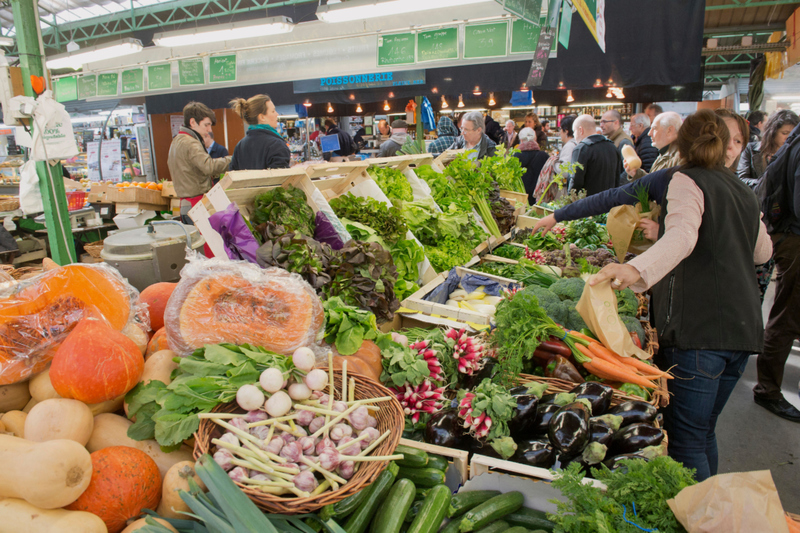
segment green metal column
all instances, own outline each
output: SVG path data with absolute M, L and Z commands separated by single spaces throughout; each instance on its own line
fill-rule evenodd
M 68 212 L 68 207 L 60 163 L 52 167 L 46 162 L 37 162 L 36 166 L 39 179 L 45 213 L 49 244 L 53 260 L 60 265 L 68 264 L 77 260 Z M 11 0 L 25 94 L 32 97 L 36 96 L 31 86 L 30 76 L 45 76 L 41 51 L 42 47 L 38 26 L 39 22 L 37 0 Z
M 421 153 L 425 153 L 424 130 L 422 120 L 422 96 L 415 96 L 416 110 L 416 141 L 421 150 Z

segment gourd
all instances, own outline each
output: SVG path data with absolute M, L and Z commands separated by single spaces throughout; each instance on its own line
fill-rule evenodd
M 29 413 L 33 407 L 39 403 L 36 399 L 32 398 L 29 401 L 22 410 L 22 412 L 27 413 Z
M 28 415 L 22 411 L 10 411 L 1 416 L 0 420 L 4 425 L 7 432 L 11 432 L 17 437 L 24 438 L 24 433 L 25 421 Z
M 624 159 L 628 164 L 628 168 L 632 171 L 638 170 L 641 166 L 642 162 L 635 150 L 631 145 L 625 144 L 621 150 L 621 154 Z
M 151 457 L 156 463 L 162 476 L 166 475 L 171 466 L 179 462 L 193 460 L 192 449 L 183 445 L 179 450 L 168 453 L 162 451 L 157 441 L 153 440 L 136 441 L 127 436 L 127 430 L 133 423 L 123 417 L 110 413 L 95 415 L 93 431 L 86 447 L 91 453 L 112 446 L 128 446 L 141 450 Z
M 170 349 L 167 340 L 166 331 L 163 327 L 154 333 L 149 342 L 147 348 L 145 355 L 145 361 L 153 354 L 159 351 Z
M 383 370 L 381 350 L 372 340 L 364 340 L 358 350 L 354 354 L 348 357 L 355 357 L 362 360 L 372 371 L 371 376 L 378 376 L 375 379 L 379 381 L 379 377 Z
M 61 509 L 42 509 L 23 500 L 14 498 L 7 498 L 0 501 L 0 515 L 3 519 L 0 523 L 0 533 L 21 533 L 25 532 L 48 533 L 107 533 L 107 529 L 102 519 L 90 513 L 81 511 L 69 511 Z
M 141 518 L 141 519 L 134 521 L 123 530 L 122 533 L 132 533 L 148 525 L 145 518 Z M 176 529 L 165 520 L 159 518 L 151 517 L 158 523 L 165 527 L 169 530 L 178 533 Z M 181 517 L 181 519 L 187 519 L 186 515 Z
M 137 346 L 126 336 L 108 326 L 104 321 L 86 317 L 79 323 L 57 350 L 50 369 L 50 380 L 56 391 L 62 397 L 80 400 L 86 403 L 98 403 L 113 399 L 126 393 L 137 384 L 143 372 L 144 362 L 142 355 Z
M 164 312 L 170 297 L 178 284 L 177 283 L 161 282 L 149 286 L 141 292 L 140 299 L 143 303 L 147 304 L 150 318 L 150 325 L 152 330 L 156 331 L 164 326 Z
M 162 499 L 158 507 L 157 512 L 160 516 L 176 519 L 188 519 L 187 515 L 180 512 L 191 512 L 190 508 L 181 498 L 179 494 L 181 490 L 188 492 L 190 489 L 188 479 L 192 478 L 201 490 L 205 491 L 206 487 L 195 471 L 195 463 L 192 461 L 182 461 L 172 466 L 164 477 L 162 488 Z
M 142 356 L 146 353 L 147 346 L 149 341 L 148 335 L 144 332 L 142 328 L 132 322 L 123 327 L 122 333 L 131 340 L 132 340 L 139 350 Z
M 124 446 L 115 446 L 91 453 L 92 474 L 91 481 L 85 491 L 66 508 L 70 510 L 90 512 L 100 517 L 107 526 L 109 533 L 118 533 L 126 527 L 128 520 L 138 517 L 144 509 L 155 509 L 161 499 L 161 479 L 157 465 L 148 455 L 137 449 Z
M 7 435 L 0 435 L 0 497 L 20 498 L 38 507 L 49 509 L 63 507 L 75 501 L 89 485 L 92 472 L 92 462 L 88 451 L 79 443 L 69 440 L 55 440 L 38 443 Z
M 8 385 L 0 386 L 0 413 L 16 410 L 21 410 L 28 402 L 32 398 L 28 388 L 28 384 L 23 382 Z
M 50 382 L 49 368 L 31 379 L 29 383 L 30 393 L 33 399 L 42 402 L 48 399 L 62 399 Z M 112 413 L 117 411 L 123 406 L 124 394 L 114 399 L 99 403 L 87 404 L 93 416 L 103 413 Z
M 178 369 L 178 364 L 172 360 L 179 356 L 174 352 L 170 350 L 162 350 L 153 354 L 145 361 L 143 373 L 140 382 L 146 383 L 152 380 L 161 381 L 167 385 L 171 383 L 170 377 L 173 370 Z
M 80 401 L 68 399 L 49 399 L 37 404 L 29 413 L 25 422 L 24 435 L 27 440 L 39 442 L 61 439 L 73 440 L 85 447 L 93 430 L 93 416 L 89 407 Z

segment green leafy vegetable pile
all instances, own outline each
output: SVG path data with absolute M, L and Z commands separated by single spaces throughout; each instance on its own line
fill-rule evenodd
M 493 189 L 490 194 L 488 199 L 492 216 L 496 223 L 501 234 L 504 235 L 510 232 L 516 221 L 515 209 L 507 199 L 500 196 L 499 189 Z
M 306 194 L 300 189 L 291 186 L 287 187 L 277 187 L 254 198 L 254 210 L 251 217 L 251 221 L 254 226 L 270 222 L 286 226 L 303 235 L 313 237 L 315 230 L 315 215 L 312 209 L 307 203 Z
M 567 498 L 567 502 L 552 500 L 558 506 L 558 513 L 548 514 L 548 519 L 557 524 L 555 533 L 639 533 L 643 530 L 664 533 L 682 533 L 686 531 L 677 520 L 667 504 L 667 500 L 674 498 L 681 490 L 696 483 L 693 477 L 693 472 L 667 456 L 659 456 L 647 462 L 641 459 L 625 460 L 622 467 L 612 471 L 606 468 L 592 470 L 593 477 L 607 486 L 607 491 L 582 483 L 583 474 L 578 464 L 571 464 L 551 483 Z
M 398 279 L 394 287 L 397 299 L 402 300 L 420 288 L 417 282 L 419 275 L 418 264 L 425 260 L 425 252 L 422 246 L 414 240 L 410 239 L 406 239 L 397 242 L 390 250 L 397 272 Z
M 500 238 L 501 234 L 495 222 L 488 204 L 487 199 L 494 186 L 493 178 L 486 173 L 479 172 L 474 161 L 469 157 L 469 151 L 456 157 L 445 170 L 445 174 L 451 178 L 458 195 L 469 199 L 480 215 L 490 234 Z
M 480 172 L 486 174 L 497 183 L 500 189 L 508 190 L 520 193 L 526 192 L 522 178 L 525 172 L 519 159 L 513 155 L 521 151 L 515 147 L 507 150 L 501 145 L 496 148 L 495 155 L 491 157 L 487 157 L 481 160 Z
M 371 198 L 358 197 L 348 193 L 332 200 L 330 204 L 335 213 L 340 217 L 365 225 L 372 229 L 389 244 L 394 243 L 401 239 L 405 238 L 408 228 L 398 207 L 389 207 L 384 203 Z
M 463 265 L 472 258 L 472 252 L 473 248 L 468 241 L 460 238 L 447 235 L 442 237 L 437 246 L 426 246 L 426 254 L 436 272 L 447 272 L 455 266 Z
M 604 226 L 595 222 L 592 218 L 587 219 L 579 219 L 568 223 L 565 235 L 566 242 L 572 243 L 581 248 L 595 249 L 602 248 L 608 248 L 609 236 Z
M 523 258 L 525 254 L 525 249 L 519 246 L 514 246 L 507 244 L 505 244 L 493 250 L 491 253 L 496 256 L 514 260 L 519 260 Z
M 299 233 L 292 232 L 283 226 L 269 222 L 255 228 L 263 238 L 264 244 L 257 250 L 257 257 L 260 266 L 265 267 L 271 266 L 278 267 L 301 275 L 316 291 L 331 280 L 326 270 L 332 254 L 336 253 L 327 245 Z
M 352 355 L 360 348 L 364 340 L 373 340 L 377 338 L 378 334 L 376 318 L 373 313 L 344 303 L 340 297 L 333 297 L 323 302 L 323 307 L 326 316 L 325 341 L 336 346 L 337 351 L 342 355 Z
M 375 167 L 370 169 L 370 173 L 378 185 L 390 200 L 414 201 L 412 189 L 405 175 L 400 171 L 395 169 Z

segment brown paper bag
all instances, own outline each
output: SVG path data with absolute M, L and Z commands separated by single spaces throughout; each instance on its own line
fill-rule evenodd
M 615 207 L 610 210 L 607 219 L 606 228 L 611 238 L 618 261 L 623 264 L 626 253 L 640 254 L 647 250 L 654 242 L 645 238 L 642 230 L 637 226 L 644 217 L 653 220 L 657 220 L 661 208 L 654 202 L 650 202 L 650 210 L 646 213 L 641 212 L 641 204 L 637 202 L 636 206 L 624 205 Z
M 605 346 L 621 356 L 634 357 L 645 360 L 651 358 L 650 354 L 639 348 L 635 345 L 627 329 L 617 313 L 617 298 L 611 287 L 611 281 L 609 280 L 592 287 L 587 280 L 580 300 L 576 305 L 576 309 L 589 328 Z
M 683 489 L 674 499 L 668 500 L 668 504 L 678 520 L 690 533 L 749 533 L 756 532 L 785 533 L 789 531 L 779 496 L 769 470 L 716 475 L 698 484 Z

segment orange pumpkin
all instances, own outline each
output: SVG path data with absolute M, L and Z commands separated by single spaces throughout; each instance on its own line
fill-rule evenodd
M 354 356 L 333 356 L 333 370 L 341 370 L 343 366 L 343 362 L 347 360 L 347 369 L 348 373 L 357 373 L 368 377 L 376 381 L 380 382 L 380 372 L 375 373 L 374 369 L 361 359 Z
M 156 331 L 153 335 L 148 344 L 147 349 L 145 355 L 145 361 L 151 355 L 159 351 L 169 349 L 169 346 L 167 340 L 166 331 L 163 327 Z
M 372 374 L 377 374 L 378 378 L 383 370 L 382 361 L 381 349 L 371 340 L 364 340 L 358 350 L 351 356 L 361 360 L 372 370 Z
M 104 321 L 92 318 L 85 318 L 79 323 L 57 350 L 52 362 L 50 373 L 51 383 L 60 396 L 79 400 L 89 404 L 104 402 L 125 394 L 137 384 L 144 370 L 144 360 L 139 349 L 133 341 L 121 333 L 108 326 Z
M 119 533 L 125 528 L 128 520 L 138 517 L 144 509 L 156 509 L 161 499 L 161 478 L 157 463 L 145 453 L 135 448 L 123 446 L 113 446 L 96 451 L 91 454 L 92 466 L 92 476 L 88 487 L 75 502 L 65 508 L 69 510 L 90 512 L 101 518 L 107 526 L 109 533 Z
M 121 330 L 128 321 L 130 313 L 130 298 L 127 287 L 121 277 L 113 275 L 108 267 L 102 268 L 89 265 L 70 265 L 50 270 L 22 285 L 16 293 L 0 300 L 0 386 L 21 381 L 42 370 L 52 358 L 53 350 L 69 333 L 81 319 L 90 316 L 103 316 L 113 329 Z
M 160 282 L 145 288 L 141 293 L 140 297 L 142 302 L 147 304 L 149 312 L 151 329 L 156 331 L 164 326 L 164 311 L 168 301 L 178 283 Z

